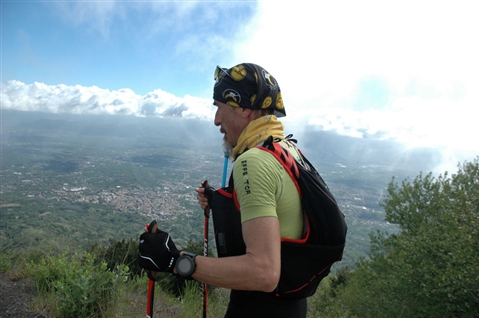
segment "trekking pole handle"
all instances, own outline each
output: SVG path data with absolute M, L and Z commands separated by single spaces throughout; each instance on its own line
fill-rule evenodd
M 209 185 L 207 180 L 205 180 L 202 184 L 203 188 L 205 188 L 205 192 L 204 193 L 206 197 L 206 192 L 209 188 Z M 210 208 L 209 206 L 204 209 L 204 216 L 207 218 L 209 218 L 210 214 Z
M 154 220 L 148 224 L 147 227 L 147 231 L 150 233 L 156 233 L 158 229 L 158 225 L 156 220 Z M 157 272 L 151 271 L 150 270 L 150 274 L 152 278 L 156 280 L 157 274 Z
M 146 317 L 149 318 L 153 318 L 154 306 L 153 307 L 154 301 L 154 293 L 155 283 L 157 275 L 157 272 L 151 271 L 149 271 L 148 274 L 149 281 L 148 282 L 147 308 L 146 313 Z M 146 228 L 149 233 L 156 233 L 157 229 L 158 229 L 158 225 L 156 220 L 153 220 L 153 221 L 148 224 L 147 224 Z

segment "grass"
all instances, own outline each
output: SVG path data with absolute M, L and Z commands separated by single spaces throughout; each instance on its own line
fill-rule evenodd
M 107 270 L 104 263 L 95 264 L 91 255 L 87 253 L 71 253 L 67 251 L 62 254 L 10 251 L 1 251 L 0 256 L 0 273 L 7 274 L 12 280 L 25 279 L 31 280 L 35 283 L 38 293 L 29 305 L 30 309 L 43 313 L 48 312 L 53 317 L 73 317 L 77 318 L 104 317 L 130 318 L 135 317 L 145 317 L 146 308 L 148 280 L 146 276 L 128 279 L 126 268 L 119 267 L 111 271 Z M 156 317 L 202 317 L 203 303 L 203 297 L 202 292 L 194 282 L 187 282 L 184 294 L 180 297 L 175 297 L 166 290 L 167 282 L 158 281 L 155 288 L 154 313 Z M 222 317 L 226 309 L 228 298 L 228 291 L 220 288 L 215 288 L 210 291 L 208 317 Z
M 104 262 L 95 262 L 89 253 L 67 252 L 60 254 L 33 252 L 3 251 L 0 254 L 0 272 L 8 275 L 14 279 L 30 279 L 35 283 L 38 291 L 37 295 L 29 305 L 30 309 L 43 313 L 48 312 L 51 317 L 70 317 L 80 318 L 107 317 L 126 318 L 145 317 L 146 312 L 148 280 L 146 276 L 129 278 L 127 268 L 120 266 L 112 270 L 107 269 Z M 185 290 L 181 296 L 175 297 L 168 290 L 168 279 L 165 278 L 155 284 L 154 317 L 188 318 L 203 317 L 203 296 L 202 291 L 198 284 L 193 281 L 187 281 Z M 325 279 L 315 295 L 308 299 L 308 317 L 347 317 L 340 307 L 336 305 L 329 295 L 330 286 L 329 279 Z M 210 288 L 208 307 L 208 318 L 224 317 L 229 299 L 229 290 L 222 288 Z

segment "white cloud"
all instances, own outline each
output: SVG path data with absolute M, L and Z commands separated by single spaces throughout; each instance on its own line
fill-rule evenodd
M 136 94 L 131 89 L 109 90 L 94 86 L 86 87 L 78 85 L 72 86 L 62 85 L 48 85 L 41 83 L 26 84 L 19 81 L 10 81 L 5 85 L 1 85 L 1 92 L 2 108 L 23 111 L 35 111 L 57 113 L 86 114 L 101 114 L 170 117 L 176 117 L 209 119 L 214 116 L 214 110 L 210 99 L 203 99 L 187 96 L 180 98 L 159 89 L 142 96 Z
M 317 129 L 332 131 L 345 135 L 361 138 L 373 138 L 399 141 L 411 147 L 431 147 L 442 151 L 443 162 L 435 171 L 454 171 L 458 162 L 469 160 L 478 155 L 478 149 L 475 139 L 479 134 L 479 128 L 476 123 L 479 113 L 474 101 L 449 99 L 430 100 L 415 96 L 410 96 L 397 99 L 384 109 L 375 109 L 357 110 L 345 108 L 327 108 L 309 111 L 307 116 L 286 116 L 284 120 L 288 133 L 294 133 L 296 137 L 307 134 L 308 130 Z M 25 84 L 19 81 L 10 81 L 1 87 L 1 96 L 2 109 L 8 110 L 33 111 L 57 113 L 129 115 L 138 116 L 195 118 L 212 121 L 214 117 L 215 107 L 211 105 L 211 100 L 190 96 L 179 97 L 159 89 L 142 96 L 129 89 L 111 90 L 95 87 L 56 85 L 48 85 L 41 83 Z
M 320 128 L 334 131 L 352 136 L 370 136 L 398 140 L 412 147 L 438 147 L 449 153 L 458 151 L 469 154 L 479 152 L 475 139 L 479 134 L 479 128 L 475 122 L 479 115 L 479 76 L 479 47 L 476 40 L 479 21 L 475 15 L 477 4 L 473 1 L 440 2 L 431 1 L 322 1 L 313 3 L 305 1 L 261 1 L 256 17 L 244 32 L 245 41 L 239 44 L 234 58 L 239 62 L 248 61 L 262 65 L 276 77 L 282 90 L 289 122 L 305 121 Z
M 479 47 L 472 39 L 476 38 L 479 22 L 473 14 L 475 5 L 472 1 L 450 3 L 425 1 L 323 1 L 314 3 L 303 1 L 286 2 L 262 1 L 256 19 L 245 31 L 246 42 L 241 44 L 236 56 L 238 60 L 254 61 L 270 70 L 284 88 L 284 98 L 299 107 L 304 104 L 312 104 L 317 107 L 344 106 L 341 101 L 353 92 L 359 80 L 373 75 L 387 80 L 397 93 L 403 92 L 412 81 L 434 87 L 454 82 L 463 83 L 467 89 L 473 89 L 478 82 L 475 75 L 479 69 Z
M 393 139 L 413 147 L 442 147 L 449 146 L 466 150 L 479 150 L 476 143 L 472 142 L 475 136 L 479 135 L 479 127 L 474 123 L 478 117 L 479 111 L 471 104 L 449 100 L 441 100 L 437 101 L 425 100 L 419 97 L 410 97 L 396 100 L 389 108 L 378 110 L 373 109 L 361 111 L 346 109 L 327 109 L 313 113 L 309 120 L 309 124 L 324 130 L 336 131 L 342 134 L 357 137 L 388 139 Z

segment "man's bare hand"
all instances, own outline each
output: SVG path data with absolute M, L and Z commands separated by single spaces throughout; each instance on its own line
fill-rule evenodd
M 209 205 L 208 199 L 206 195 L 205 194 L 205 188 L 201 187 L 202 188 L 195 188 L 196 193 L 197 191 L 197 196 L 198 202 L 202 209 L 206 209 Z

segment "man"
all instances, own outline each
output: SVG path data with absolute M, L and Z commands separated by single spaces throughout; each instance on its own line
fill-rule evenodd
M 197 280 L 208 284 L 231 289 L 230 301 L 225 317 L 306 317 L 307 305 L 306 298 L 298 299 L 287 299 L 276 296 L 274 292 L 280 279 L 281 261 L 281 238 L 300 239 L 302 234 L 303 222 L 300 198 L 293 182 L 279 161 L 270 153 L 253 147 L 263 143 L 269 136 L 281 140 L 281 144 L 297 158 L 299 157 L 285 139 L 283 124 L 276 119 L 286 115 L 279 86 L 274 77 L 260 66 L 249 63 L 243 63 L 229 69 L 217 68 L 215 73 L 214 104 L 217 108 L 214 123 L 224 135 L 224 143 L 232 149 L 232 158 L 235 163 L 232 173 L 237 200 L 241 211 L 241 231 L 246 249 L 244 254 L 236 256 L 217 258 L 198 256 L 194 257 L 195 268 L 191 277 Z M 197 188 L 199 204 L 203 209 L 210 205 L 204 188 Z M 175 262 L 178 257 L 174 251 L 170 264 Z M 169 265 L 167 271 L 177 271 Z

